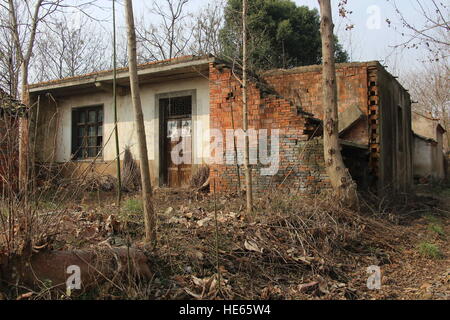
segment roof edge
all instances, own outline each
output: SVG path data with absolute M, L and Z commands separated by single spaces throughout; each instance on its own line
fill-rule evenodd
M 437 143 L 437 141 L 435 139 L 426 137 L 416 133 L 416 132 L 413 131 L 413 136 L 422 140 L 426 142 L 433 143 Z
M 318 72 L 322 70 L 322 64 L 318 64 L 316 65 L 312 65 L 296 67 L 289 69 L 277 69 L 269 70 L 263 73 L 264 76 L 268 76 L 288 74 L 302 73 L 313 72 Z M 344 68 L 349 67 L 382 67 L 381 62 L 373 60 L 375 61 L 360 62 L 356 62 L 336 63 L 336 69 Z
M 64 84 L 70 83 L 78 81 L 80 82 L 88 80 L 94 80 L 100 77 L 108 77 L 113 75 L 113 69 L 108 70 L 104 70 L 81 75 L 73 77 L 70 77 L 43 82 L 41 82 L 29 85 L 30 92 L 38 92 L 42 89 L 43 91 L 49 87 L 53 87 L 58 86 L 64 87 Z M 213 55 L 196 56 L 190 55 L 170 59 L 155 61 L 150 62 L 138 65 L 138 71 L 150 70 L 155 68 L 167 66 L 176 66 L 184 63 L 195 62 L 199 62 L 204 60 L 205 64 L 212 62 L 216 59 Z M 117 76 L 123 75 L 129 72 L 129 67 L 117 68 Z

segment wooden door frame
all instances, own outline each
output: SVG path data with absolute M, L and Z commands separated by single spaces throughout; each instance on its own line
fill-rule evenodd
M 191 114 L 192 128 L 192 166 L 194 163 L 195 153 L 194 133 L 196 132 L 195 121 L 197 113 L 197 90 L 193 89 L 194 90 L 188 90 L 169 92 L 155 95 L 155 100 L 158 122 L 158 154 L 159 152 L 158 162 L 159 186 L 161 187 L 168 184 L 168 178 L 167 157 L 168 153 L 166 149 L 166 143 L 165 143 L 167 128 L 168 112 L 160 104 L 160 99 L 174 98 L 178 97 L 191 96 L 192 100 L 192 110 Z

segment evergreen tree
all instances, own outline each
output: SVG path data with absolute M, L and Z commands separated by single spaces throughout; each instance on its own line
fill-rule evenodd
M 249 2 L 248 13 L 248 48 L 250 69 L 254 71 L 278 68 L 289 68 L 306 65 L 321 64 L 321 50 L 320 17 L 317 9 L 311 9 L 306 6 L 297 6 L 292 0 L 253 0 Z M 225 23 L 220 35 L 222 47 L 222 59 L 239 61 L 242 56 L 242 23 L 241 19 L 242 5 L 242 0 L 229 0 L 225 9 Z M 348 62 L 348 56 L 335 36 L 336 56 L 336 62 Z

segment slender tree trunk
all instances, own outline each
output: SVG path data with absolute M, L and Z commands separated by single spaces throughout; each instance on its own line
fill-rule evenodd
M 30 109 L 29 115 L 20 118 L 19 123 L 19 187 L 26 195 L 28 191 L 29 168 L 32 168 L 33 180 L 34 182 L 34 167 L 35 161 L 34 154 L 34 150 L 30 150 L 30 145 L 34 146 L 34 135 L 29 135 L 29 118 L 27 117 L 33 118 L 33 111 L 30 107 L 30 98 L 28 84 L 29 66 L 33 51 L 39 20 L 39 14 L 43 1 L 44 0 L 38 0 L 34 5 L 34 9 L 30 26 L 30 38 L 25 49 L 20 40 L 19 27 L 15 3 L 13 0 L 9 0 L 8 2 L 10 26 L 18 61 L 21 61 L 21 93 L 22 103 L 29 107 Z
M 30 141 L 29 130 L 29 123 L 28 114 L 27 114 L 19 118 L 19 187 L 22 192 L 27 196 L 28 186 L 28 172 L 29 150 Z M 30 99 L 28 87 L 28 67 L 27 63 L 23 60 L 21 67 L 21 73 L 22 77 L 21 82 L 21 99 L 23 104 L 28 107 L 30 103 Z
M 136 38 L 132 0 L 125 0 L 128 37 L 128 56 L 131 90 L 132 100 L 135 112 L 135 122 L 137 130 L 137 134 L 139 150 L 142 191 L 142 195 L 144 207 L 145 231 L 146 235 L 144 239 L 154 247 L 156 246 L 156 217 L 153 206 L 152 197 L 152 188 L 151 183 L 146 139 L 143 114 L 142 110 L 137 69 L 137 59 Z
M 243 130 L 245 135 L 244 154 L 245 179 L 246 185 L 246 193 L 247 213 L 251 215 L 253 204 L 252 178 L 251 167 L 249 163 L 249 147 L 248 124 L 248 114 L 247 91 L 247 27 L 247 0 L 243 0 L 243 11 L 242 15 L 243 35 L 243 77 L 242 82 L 243 98 Z
M 322 43 L 323 65 L 323 89 L 324 125 L 324 154 L 327 172 L 330 178 L 332 186 L 335 192 L 344 203 L 352 207 L 357 205 L 357 200 L 356 185 L 353 181 L 351 176 L 343 161 L 339 139 L 338 120 L 337 81 L 336 79 L 334 37 L 333 31 L 334 27 L 332 17 L 331 5 L 330 0 L 319 0 L 321 15 L 321 31 Z
M 113 0 L 113 94 L 114 116 L 115 136 L 116 158 L 117 183 L 117 201 L 119 209 L 121 205 L 122 193 L 121 175 L 120 156 L 120 149 L 118 127 L 117 99 L 117 65 L 116 42 L 116 25 L 115 4 L 115 0 Z
M 233 135 L 234 154 L 236 163 L 236 169 L 238 182 L 238 186 L 237 193 L 240 194 L 242 190 L 241 180 L 240 173 L 240 165 L 238 160 L 237 139 L 236 135 L 234 134 Z M 230 109 L 231 117 L 231 121 L 233 132 L 234 133 L 235 131 L 234 113 L 233 108 L 233 103 L 231 103 Z

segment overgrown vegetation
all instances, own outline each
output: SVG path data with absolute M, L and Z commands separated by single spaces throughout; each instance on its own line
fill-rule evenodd
M 142 214 L 143 210 L 143 208 L 142 201 L 137 199 L 129 198 L 131 199 L 128 199 L 124 202 L 122 212 L 124 212 L 128 214 L 134 214 L 132 215 Z
M 152 252 L 144 250 L 140 244 L 144 233 L 141 200 L 131 195 L 124 201 L 120 210 L 113 204 L 114 194 L 101 192 L 102 206 L 98 206 L 96 195 L 86 198 L 82 207 L 66 203 L 67 211 L 58 213 L 58 221 L 64 221 L 60 228 L 55 228 L 54 236 L 48 239 L 47 247 L 62 252 L 74 250 L 92 250 L 107 258 L 109 248 L 129 248 L 147 253 L 146 262 L 153 275 L 145 280 L 135 276 L 117 277 L 112 273 L 96 274 L 97 286 L 68 296 L 62 289 L 55 293 L 55 283 L 49 288 L 41 285 L 33 290 L 29 287 L 3 291 L 11 298 L 31 292 L 29 299 L 211 299 L 217 298 L 236 299 L 366 299 L 370 293 L 365 286 L 365 269 L 371 264 L 390 265 L 403 260 L 410 245 L 422 258 L 440 262 L 445 254 L 438 245 L 426 239 L 416 242 L 416 234 L 411 234 L 399 224 L 410 223 L 416 218 L 412 213 L 407 220 L 403 215 L 418 209 L 418 204 L 422 205 L 424 211 L 430 212 L 433 203 L 428 204 L 422 200 L 406 202 L 414 207 L 398 206 L 395 210 L 400 218 L 394 220 L 382 203 L 366 197 L 366 204 L 360 213 L 341 207 L 328 196 L 304 197 L 299 194 L 273 191 L 266 196 L 255 200 L 255 220 L 249 224 L 245 218 L 245 204 L 241 197 L 230 195 L 210 195 L 193 191 L 172 191 L 161 189 L 155 193 L 155 206 L 158 210 L 158 249 Z M 437 223 L 434 218 L 425 218 L 425 232 L 430 222 Z M 37 257 L 49 251 L 38 249 L 32 254 Z M 216 232 L 214 207 L 217 211 L 218 233 Z M 385 214 L 374 214 L 369 207 L 376 212 L 382 207 Z M 217 253 L 219 258 L 219 270 L 216 265 Z M 216 251 L 216 236 L 220 245 Z M 218 285 L 220 274 L 221 290 Z
M 423 255 L 430 258 L 435 259 L 437 259 L 442 258 L 442 254 L 438 246 L 434 244 L 424 241 L 419 244 L 419 252 Z
M 433 215 L 427 215 L 426 218 L 429 223 L 428 224 L 428 230 L 434 234 L 445 238 L 446 234 L 443 227 L 442 221 L 440 218 Z

